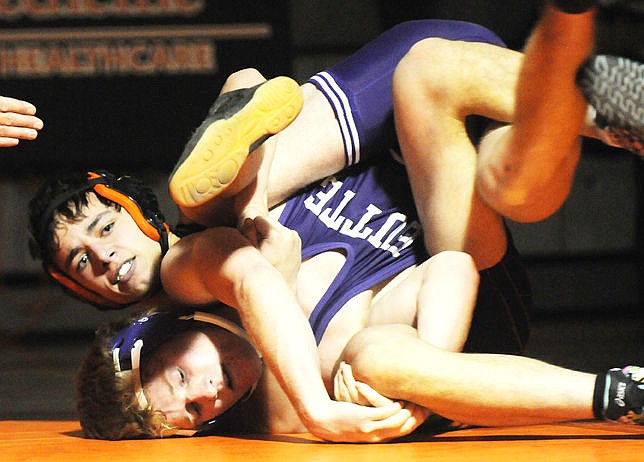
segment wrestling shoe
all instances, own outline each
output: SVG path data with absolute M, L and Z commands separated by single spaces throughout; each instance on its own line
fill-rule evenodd
M 623 369 L 616 368 L 610 369 L 606 375 L 606 380 L 603 397 L 603 416 L 607 419 L 624 423 L 644 425 L 644 368 L 635 366 L 628 366 Z
M 227 187 L 237 176 L 248 155 L 269 137 L 286 128 L 298 115 L 303 105 L 303 96 L 299 85 L 293 80 L 287 77 L 277 77 L 254 87 L 231 91 L 218 97 L 210 109 L 206 118 L 192 135 L 170 177 L 169 192 L 174 202 L 183 207 L 193 207 L 201 205 L 217 195 Z
M 621 57 L 598 55 L 591 58 L 584 63 L 577 72 L 576 81 L 578 87 L 595 112 L 594 121 L 600 132 L 601 139 L 607 144 L 625 149 L 644 157 L 644 64 Z

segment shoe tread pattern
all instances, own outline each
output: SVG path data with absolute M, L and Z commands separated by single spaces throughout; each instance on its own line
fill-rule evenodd
M 617 144 L 637 154 L 644 155 L 642 145 L 644 138 L 644 65 L 626 58 L 606 55 L 599 55 L 592 58 L 580 68 L 577 77 L 577 84 L 589 104 L 594 107 L 597 112 L 596 122 L 599 128 L 608 130 Z
M 253 89 L 250 99 L 241 92 L 232 96 L 229 106 L 236 107 L 231 111 L 224 107 L 211 110 L 207 119 L 195 132 L 170 180 L 169 189 L 172 199 L 179 205 L 185 207 L 193 207 L 201 205 L 217 195 L 235 179 L 250 152 L 268 137 L 279 132 L 288 126 L 298 115 L 304 102 L 299 85 L 294 81 L 286 77 L 277 77 Z M 240 110 L 236 106 L 246 101 Z M 209 121 L 210 117 L 218 120 Z

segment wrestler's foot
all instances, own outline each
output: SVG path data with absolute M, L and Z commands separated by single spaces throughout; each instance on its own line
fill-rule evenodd
M 595 0 L 551 0 L 551 3 L 558 9 L 566 13 L 572 14 L 576 14 L 583 13 L 589 10 L 595 6 L 596 2 Z
M 594 118 L 595 123 L 600 130 L 600 138 L 607 144 L 623 148 L 644 157 L 644 64 L 620 57 L 601 55 L 592 57 L 583 64 L 578 71 L 576 79 L 577 85 L 588 102 L 596 112 Z
M 195 207 L 203 204 L 223 191 L 237 176 L 248 155 L 269 137 L 286 128 L 298 115 L 303 105 L 303 96 L 299 85 L 293 80 L 287 77 L 277 77 L 252 88 L 235 90 L 224 94 L 217 98 L 206 118 L 196 130 L 187 144 L 181 157 L 170 177 L 169 191 L 172 198 L 180 207 Z
M 633 366 L 629 366 L 622 369 L 616 368 L 608 371 L 606 378 L 603 401 L 603 414 L 606 419 L 624 423 L 644 425 L 644 368 Z

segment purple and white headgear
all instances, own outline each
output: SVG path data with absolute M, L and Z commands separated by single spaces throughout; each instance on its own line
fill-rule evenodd
M 195 323 L 204 323 L 220 327 L 251 343 L 248 336 L 244 330 L 234 322 L 211 313 L 190 310 L 182 312 L 160 312 L 141 317 L 114 335 L 110 344 L 114 364 L 115 376 L 131 380 L 136 402 L 141 410 L 149 407 L 148 401 L 144 393 L 141 378 L 141 365 L 142 353 L 147 357 L 171 338 L 182 332 L 195 329 Z M 199 432 L 203 432 L 214 425 L 215 421 L 221 418 L 223 414 L 214 419 L 201 425 L 195 430 L 179 430 L 174 433 L 190 437 Z M 254 384 L 246 395 L 250 396 L 257 384 Z

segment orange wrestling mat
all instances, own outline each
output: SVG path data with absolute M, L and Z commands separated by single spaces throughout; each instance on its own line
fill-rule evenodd
M 610 423 L 589 422 L 519 427 L 464 429 L 436 435 L 419 435 L 408 441 L 383 444 L 341 444 L 323 443 L 306 434 L 261 436 L 184 438 L 178 437 L 161 440 L 99 441 L 82 438 L 78 422 L 72 421 L 0 421 L 0 460 L 5 461 L 153 461 L 212 461 L 229 462 L 274 461 L 283 462 L 298 461 L 331 462 L 348 461 L 352 462 L 425 461 L 496 461 L 531 461 L 560 462 L 571 461 L 596 462 L 639 460 L 644 452 L 644 428 Z

